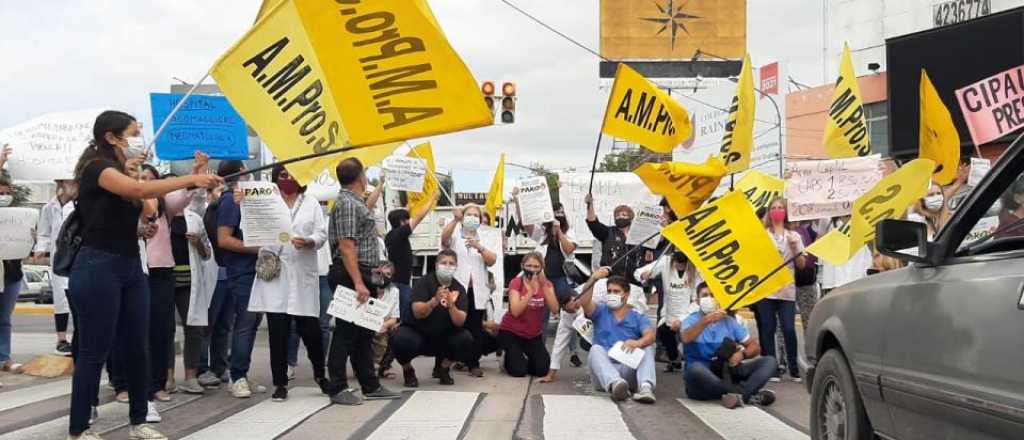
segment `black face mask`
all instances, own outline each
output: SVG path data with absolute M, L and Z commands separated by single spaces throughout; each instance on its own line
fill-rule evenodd
M 618 218 L 616 219 L 615 220 L 615 226 L 619 228 L 625 228 L 630 226 L 632 221 L 631 219 L 625 218 Z
M 555 218 L 561 225 L 565 225 L 567 221 L 567 217 L 563 216 L 555 216 Z
M 869 275 L 867 276 L 878 274 L 880 271 L 878 269 L 872 268 L 870 268 L 866 270 L 866 275 Z
M 537 276 L 539 272 L 531 271 L 533 270 L 528 270 L 524 269 L 523 272 L 524 277 L 528 280 L 532 280 L 535 276 Z

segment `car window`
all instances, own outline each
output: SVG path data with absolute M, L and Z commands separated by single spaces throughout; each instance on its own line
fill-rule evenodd
M 970 233 L 965 237 L 958 248 L 958 253 L 978 248 L 982 245 L 987 245 L 998 251 L 1019 250 L 1024 249 L 1024 175 L 1021 175 L 1011 182 L 1002 192 L 1001 196 L 988 206 L 986 212 L 973 226 Z M 1003 244 L 997 247 L 990 244 L 996 240 Z

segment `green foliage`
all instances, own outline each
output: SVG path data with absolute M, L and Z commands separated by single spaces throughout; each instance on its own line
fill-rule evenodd
M 644 148 L 630 148 L 619 151 L 606 154 L 602 159 L 598 167 L 598 172 L 631 172 L 644 163 L 651 162 L 656 162 L 671 161 L 671 154 L 661 154 L 653 152 Z

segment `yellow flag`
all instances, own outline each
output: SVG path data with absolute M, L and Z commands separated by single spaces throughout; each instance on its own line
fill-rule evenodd
M 704 165 L 679 162 L 645 163 L 634 171 L 653 193 L 665 196 L 672 209 L 677 216 L 686 215 L 699 207 L 714 193 L 726 171 L 724 163 L 718 157 L 710 157 Z
M 603 133 L 639 144 L 655 152 L 669 153 L 690 136 L 693 131 L 687 111 L 666 93 L 625 64 L 619 63 L 614 84 L 610 94 L 602 129 Z
M 427 142 L 414 147 L 407 156 L 425 160 L 427 165 L 427 173 L 424 180 L 423 192 L 419 193 L 407 193 L 408 207 L 410 215 L 414 215 L 420 211 L 426 205 L 433 202 L 433 195 L 435 191 L 439 191 L 439 183 L 436 176 L 436 168 L 433 154 L 431 144 Z M 431 211 L 435 206 L 430 206 Z
M 859 86 L 853 67 L 850 51 L 848 45 L 844 45 L 844 51 L 842 56 L 839 76 L 837 80 L 831 103 L 828 108 L 827 121 L 823 143 L 827 153 L 832 158 L 845 158 L 870 155 L 871 151 L 869 134 Z
M 920 125 L 919 138 L 920 150 L 919 157 L 933 160 L 938 165 L 932 178 L 936 183 L 944 186 L 955 180 L 960 156 L 960 138 L 949 111 L 945 105 L 924 69 L 922 68 L 920 86 Z
M 785 181 L 757 170 L 750 170 L 746 175 L 735 184 L 735 190 L 744 194 L 755 210 L 767 207 L 773 199 L 783 197 L 785 189 Z
M 257 23 L 268 15 L 270 11 L 276 4 L 283 0 L 263 0 L 257 14 L 255 21 Z
M 753 140 L 753 133 L 757 101 L 755 97 L 752 70 L 749 53 L 744 58 L 741 74 L 737 84 L 736 93 L 730 107 L 730 113 L 728 121 L 725 126 L 725 130 L 720 151 L 722 159 L 725 163 L 729 173 L 737 173 L 748 169 L 750 165 Z
M 815 242 L 805 248 L 806 252 L 816 256 L 832 265 L 842 265 L 849 261 L 852 256 L 850 249 L 850 239 L 847 228 L 845 233 L 837 229 L 831 231 L 817 239 Z
M 503 192 L 505 161 L 505 155 L 502 154 L 489 190 L 485 205 L 485 210 L 489 216 L 491 226 L 495 225 L 497 221 L 497 210 L 503 205 L 504 197 Z
M 769 277 L 772 271 L 782 266 L 784 262 L 763 224 L 741 193 L 731 192 L 721 198 L 702 207 L 662 230 L 662 234 L 687 256 L 697 268 L 721 307 L 729 307 L 733 302 L 742 297 L 731 309 L 736 309 L 753 303 L 794 282 L 793 272 L 784 269 L 779 270 Z

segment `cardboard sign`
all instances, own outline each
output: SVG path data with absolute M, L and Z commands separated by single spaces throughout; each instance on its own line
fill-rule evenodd
M 370 298 L 364 303 L 360 304 L 357 299 L 357 293 L 353 290 L 342 286 L 338 286 L 332 301 L 328 307 L 327 314 L 375 332 L 379 332 L 393 307 L 392 304 L 382 299 Z
M 636 174 L 625 172 L 621 173 L 598 173 L 594 175 L 593 192 L 594 207 L 598 218 L 606 224 L 611 223 L 614 207 L 621 205 L 631 206 L 656 205 L 662 198 L 653 194 Z M 588 191 L 590 172 L 585 173 L 559 173 L 559 199 L 563 206 L 567 219 L 575 234 L 579 244 L 589 243 L 594 239 L 586 224 L 587 207 L 584 201 Z
M 971 167 L 967 185 L 971 187 L 975 187 L 979 185 L 984 177 L 987 175 L 991 168 L 991 161 L 983 158 L 971 158 Z
M 1024 66 L 1019 66 L 984 79 L 957 90 L 956 95 L 973 141 L 976 146 L 995 140 L 1024 126 L 1024 120 L 1021 116 L 1021 101 L 1024 97 Z
M 245 160 L 249 158 L 248 129 L 246 123 L 224 96 L 192 95 L 174 116 L 161 136 L 157 139 L 156 150 L 157 157 L 163 160 L 184 160 L 191 159 L 196 151 L 203 151 L 213 159 Z M 153 93 L 150 96 L 152 115 L 155 126 L 159 127 L 185 95 L 179 94 Z
M 50 182 L 56 179 L 71 179 L 74 175 L 74 168 L 83 151 L 93 138 L 92 129 L 96 118 L 103 110 L 81 110 L 48 114 L 0 131 L 0 147 L 8 143 L 13 151 L 7 166 L 12 176 L 19 181 L 43 181 Z
M 0 259 L 21 259 L 29 256 L 34 244 L 34 237 L 33 230 L 38 222 L 39 211 L 29 208 L 19 208 L 9 207 L 0 209 Z
M 787 162 L 788 177 L 785 191 L 788 207 L 789 221 L 797 221 L 849 215 L 856 199 L 875 186 L 882 178 L 882 172 L 879 165 L 880 157 L 876 155 L 862 158 L 816 161 Z
M 416 193 L 421 193 L 423 190 L 425 177 L 427 170 L 427 165 L 425 160 L 411 157 L 392 156 L 384 160 L 383 167 L 386 173 L 386 181 L 387 186 L 394 190 Z
M 239 182 L 236 191 L 244 191 L 244 198 L 241 204 L 241 215 L 240 228 L 242 229 L 244 245 L 248 247 L 267 246 L 279 246 L 289 243 L 291 239 L 291 214 L 283 199 L 277 186 L 268 182 Z
M 663 208 L 659 206 L 644 206 L 636 211 L 636 216 L 631 225 L 626 241 L 627 245 L 637 245 L 643 242 L 643 246 L 650 249 L 656 249 L 661 240 L 661 236 L 646 240 L 651 236 L 659 233 L 661 228 L 661 220 Z
M 538 225 L 555 220 L 554 216 L 551 199 L 546 177 L 542 176 L 538 176 L 519 180 L 519 200 L 522 216 L 522 223 L 525 225 Z

